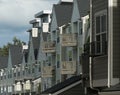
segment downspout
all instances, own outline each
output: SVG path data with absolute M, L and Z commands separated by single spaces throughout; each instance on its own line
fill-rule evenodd
M 92 41 L 92 0 L 90 0 L 90 44 Z M 89 64 L 89 70 L 90 82 L 90 87 L 93 88 L 92 83 L 92 57 L 90 57 L 89 60 L 90 61 Z M 90 53 L 91 51 L 91 46 L 90 48 Z
M 109 30 L 108 37 L 108 87 L 112 86 L 111 85 L 112 79 L 112 66 L 113 68 L 112 64 L 113 66 L 112 62 L 113 62 L 112 56 L 113 52 L 112 48 L 113 46 L 113 41 L 112 43 L 113 39 L 112 35 L 113 37 L 113 31 L 112 33 L 113 29 L 113 0 L 108 0 L 108 32 Z

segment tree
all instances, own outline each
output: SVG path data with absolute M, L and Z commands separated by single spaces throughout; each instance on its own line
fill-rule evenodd
M 27 44 L 16 37 L 15 38 L 14 36 L 13 41 L 12 43 L 9 42 L 1 48 L 0 49 L 0 56 L 7 56 L 8 54 L 10 44 L 11 45 L 18 45 Z

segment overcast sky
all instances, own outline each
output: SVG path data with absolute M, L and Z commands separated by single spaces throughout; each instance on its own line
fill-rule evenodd
M 35 14 L 43 10 L 53 9 L 52 8 L 52 4 L 56 4 L 59 0 L 0 0 L 0 47 L 6 44 L 7 42 L 11 42 L 14 36 L 15 36 L 20 39 L 27 42 L 29 37 L 28 38 L 28 33 L 25 31 L 27 30 L 32 27 L 31 26 L 28 22 L 34 18 L 34 14 Z

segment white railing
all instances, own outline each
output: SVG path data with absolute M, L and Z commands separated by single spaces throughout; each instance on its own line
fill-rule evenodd
M 42 45 L 42 51 L 46 53 L 51 52 L 55 52 L 55 43 L 53 42 L 43 42 Z
M 44 68 L 43 66 L 42 73 L 42 77 L 52 77 L 53 76 L 53 72 L 54 68 L 53 66 L 45 66 Z
M 62 34 L 62 46 L 76 46 L 77 44 L 77 34 Z
M 76 70 L 76 61 L 63 61 L 62 63 L 61 70 L 61 74 L 75 74 Z

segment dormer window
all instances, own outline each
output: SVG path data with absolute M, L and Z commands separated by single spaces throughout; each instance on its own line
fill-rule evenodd
M 95 34 L 96 32 L 95 38 L 96 42 L 95 43 L 95 48 L 96 46 L 95 51 L 97 54 L 101 54 L 105 53 L 106 44 L 107 38 L 107 12 L 105 11 L 101 11 L 103 12 L 96 13 L 95 18 L 95 32 L 96 30 Z

